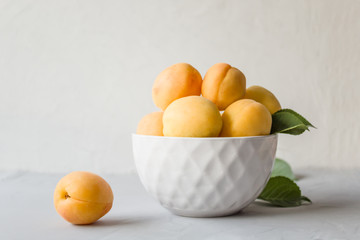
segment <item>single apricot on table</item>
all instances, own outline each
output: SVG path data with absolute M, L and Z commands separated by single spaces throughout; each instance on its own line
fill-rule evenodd
M 111 209 L 113 201 L 113 194 L 110 186 L 104 179 L 97 175 L 89 172 L 77 171 L 64 176 L 57 184 L 54 194 L 54 203 L 56 211 L 67 221 L 73 224 L 90 224 L 96 221 L 106 214 Z
M 221 131 L 222 125 L 222 119 L 219 111 L 215 104 L 208 99 L 198 96 L 190 96 L 188 97 L 180 98 L 171 103 L 164 112 L 163 119 L 163 130 L 164 136 L 181 137 L 217 137 Z
M 281 106 L 278 100 L 272 92 L 263 87 L 254 85 L 248 88 L 247 89 L 244 98 L 247 99 L 251 99 L 256 101 L 264 105 L 270 112 L 272 114 L 280 110 Z
M 144 116 L 140 121 L 137 127 L 136 133 L 138 134 L 145 135 L 159 136 L 163 136 L 163 125 L 162 120 L 163 116 L 163 112 L 154 112 Z
M 236 101 L 240 99 L 245 95 L 246 87 L 246 79 L 244 74 L 240 70 L 225 63 L 217 63 L 210 68 L 206 73 L 203 81 L 202 88 L 202 95 L 216 104 L 218 108 L 222 111 L 231 104 Z
M 224 112 L 222 116 L 223 122 L 223 126 L 222 131 L 220 135 L 222 137 L 234 137 L 253 136 L 266 135 L 270 134 L 272 122 L 272 117 L 270 113 L 266 107 L 260 103 L 250 99 L 242 99 L 235 102 L 228 107 Z
M 194 67 L 189 64 L 185 63 L 179 63 L 171 66 L 162 71 L 157 77 L 154 83 L 152 90 L 152 97 L 154 102 L 156 106 L 163 110 L 165 110 L 168 105 L 175 100 L 183 97 L 195 95 L 199 96 L 201 93 L 202 78 L 200 74 Z

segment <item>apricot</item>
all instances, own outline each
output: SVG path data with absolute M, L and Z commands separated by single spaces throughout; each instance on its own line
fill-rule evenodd
M 225 63 L 217 63 L 210 68 L 205 75 L 202 86 L 202 95 L 216 104 L 218 108 L 222 111 L 231 104 L 236 101 L 240 99 L 244 96 L 246 89 L 246 79 L 244 75 L 240 70 Z
M 222 119 L 219 111 L 214 103 L 207 99 L 199 96 L 190 96 L 178 99 L 171 103 L 164 112 L 163 119 L 163 130 L 164 136 L 181 137 L 217 137 L 221 131 L 222 125 Z
M 171 66 L 162 71 L 157 77 L 154 83 L 152 90 L 152 97 L 154 102 L 156 106 L 163 110 L 172 102 L 177 99 L 188 96 L 195 95 L 199 96 L 201 93 L 202 78 L 200 74 L 194 67 L 189 64 L 185 63 L 179 63 Z
M 273 93 L 266 89 L 260 86 L 252 86 L 248 88 L 247 89 L 244 98 L 254 100 L 264 105 L 270 112 L 272 114 L 280 110 L 281 106 L 278 100 Z
M 54 194 L 54 203 L 56 211 L 67 221 L 74 224 L 90 224 L 96 221 L 107 213 L 111 209 L 113 201 L 113 194 L 110 186 L 104 179 L 97 175 L 89 172 L 76 171 L 64 176 L 57 184 Z
M 163 112 L 154 112 L 144 116 L 140 121 L 137 127 L 137 131 L 136 132 L 137 134 L 146 135 L 159 136 L 163 136 L 163 124 L 162 122 Z
M 270 113 L 266 107 L 260 103 L 250 99 L 242 99 L 233 103 L 228 107 L 227 107 L 222 116 L 223 122 L 223 126 L 222 131 L 220 135 L 222 137 L 235 137 L 252 136 L 267 135 L 271 132 L 272 117 Z

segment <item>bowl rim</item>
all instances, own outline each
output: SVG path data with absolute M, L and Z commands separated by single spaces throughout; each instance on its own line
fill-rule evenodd
M 177 137 L 161 136 L 145 135 L 133 133 L 132 134 L 133 137 L 138 137 L 156 139 L 179 139 L 198 140 L 224 140 L 243 139 L 256 139 L 256 138 L 260 139 L 273 138 L 277 138 L 278 134 L 273 134 L 257 136 L 236 137 Z

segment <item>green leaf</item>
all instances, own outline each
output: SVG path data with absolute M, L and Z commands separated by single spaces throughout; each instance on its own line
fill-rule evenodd
M 311 123 L 298 113 L 293 110 L 289 109 L 282 109 L 272 114 L 272 123 L 271 134 L 280 133 L 282 133 L 294 135 L 298 135 L 302 134 L 305 130 L 309 130 L 309 126 L 315 128 Z
M 281 176 L 271 177 L 265 188 L 258 198 L 262 200 L 266 201 L 274 205 L 282 207 L 293 207 L 302 205 L 303 202 L 311 202 L 311 200 L 305 196 L 301 196 L 301 192 L 300 189 L 295 182 L 288 178 Z
M 301 120 L 301 122 L 307 126 L 315 128 L 310 122 L 301 115 L 293 110 L 291 109 L 282 109 L 277 112 L 286 112 L 291 113 L 297 117 L 297 118 Z
M 275 161 L 271 176 L 271 177 L 282 176 L 286 177 L 292 180 L 295 180 L 295 176 L 289 164 L 285 161 L 281 159 L 277 158 L 276 157 Z

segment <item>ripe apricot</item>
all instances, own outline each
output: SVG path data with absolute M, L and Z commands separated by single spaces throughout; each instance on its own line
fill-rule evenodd
M 154 102 L 156 106 L 163 110 L 172 102 L 177 99 L 188 96 L 195 95 L 199 96 L 201 93 L 202 78 L 200 74 L 194 67 L 189 64 L 185 63 L 179 63 L 171 66 L 162 71 L 157 77 L 154 83 L 152 90 L 152 97 Z
M 113 194 L 110 186 L 104 179 L 97 175 L 89 172 L 76 171 L 69 174 L 62 178 L 57 185 L 54 194 L 54 204 L 57 212 L 67 221 L 74 224 L 90 224 L 96 221 L 107 213 L 111 209 L 113 201 Z
M 222 111 L 231 104 L 236 101 L 240 99 L 244 96 L 246 88 L 246 79 L 244 75 L 240 70 L 225 63 L 217 63 L 210 68 L 205 75 L 202 86 L 202 95 L 216 104 L 218 108 Z
M 163 119 L 163 130 L 164 136 L 183 137 L 217 137 L 221 131 L 222 125 L 222 119 L 219 111 L 214 103 L 207 99 L 199 96 L 190 96 L 178 99 L 171 103 L 164 112 Z
M 246 92 L 244 98 L 248 99 L 252 99 L 264 105 L 270 112 L 272 114 L 280 110 L 281 106 L 278 100 L 273 93 L 266 89 L 260 86 L 255 86 L 250 87 L 246 89 Z
M 227 107 L 222 116 L 223 122 L 223 126 L 222 131 L 220 135 L 222 137 L 238 137 L 249 136 L 268 135 L 271 130 L 272 118 L 270 113 L 266 107 L 260 103 L 250 99 L 242 99 L 233 103 L 228 107 Z
M 137 134 L 146 135 L 159 136 L 163 136 L 163 124 L 162 122 L 163 112 L 154 112 L 144 116 L 140 121 L 137 127 L 137 131 L 136 132 Z

